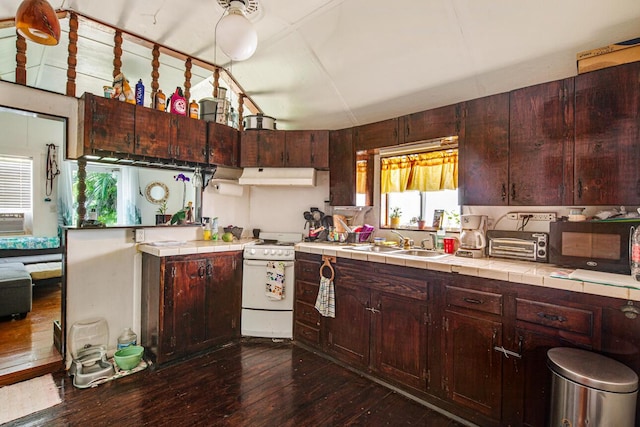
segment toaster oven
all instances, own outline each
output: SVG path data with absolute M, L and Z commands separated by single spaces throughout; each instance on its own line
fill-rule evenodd
M 548 262 L 548 233 L 540 232 L 508 231 L 506 230 L 487 230 L 488 252 L 488 256 L 493 257 L 513 259 L 538 262 Z

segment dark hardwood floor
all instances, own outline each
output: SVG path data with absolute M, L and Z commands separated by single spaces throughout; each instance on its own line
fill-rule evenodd
M 33 287 L 32 302 L 32 311 L 23 319 L 13 319 L 9 317 L 0 318 L 0 386 L 10 384 L 58 370 L 62 365 L 62 357 L 53 344 L 53 320 L 60 320 L 61 312 L 61 290 L 59 284 L 50 285 L 38 285 Z
M 78 426 L 82 425 L 103 426 L 119 425 L 138 426 L 340 426 L 347 425 L 380 426 L 385 425 L 458 426 L 462 425 L 395 392 L 313 353 L 288 342 L 276 343 L 266 340 L 246 340 L 167 367 L 146 370 L 88 389 L 73 388 L 71 379 L 63 372 L 54 373 L 54 379 L 59 388 L 63 403 L 6 424 L 8 426 Z

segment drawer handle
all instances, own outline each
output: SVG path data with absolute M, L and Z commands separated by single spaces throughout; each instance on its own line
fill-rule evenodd
M 463 300 L 464 301 L 471 304 L 475 304 L 479 305 L 483 303 L 482 300 L 475 299 L 466 297 L 464 297 Z
M 303 292 L 303 294 L 312 294 L 313 292 L 312 290 L 306 289 Z
M 543 312 L 540 312 L 536 314 L 538 317 L 551 321 L 553 321 L 564 322 L 568 319 L 562 316 L 548 314 Z

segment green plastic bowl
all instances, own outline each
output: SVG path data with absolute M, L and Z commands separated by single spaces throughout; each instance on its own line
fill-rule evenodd
M 135 345 L 126 347 L 117 351 L 114 356 L 115 361 L 119 368 L 123 370 L 129 370 L 135 368 L 139 364 L 141 359 L 144 352 L 144 347 Z

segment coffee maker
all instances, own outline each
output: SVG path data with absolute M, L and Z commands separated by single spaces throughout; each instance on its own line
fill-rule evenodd
M 457 256 L 472 258 L 481 258 L 485 256 L 487 217 L 486 215 L 461 215 L 461 223 L 460 246 L 456 253 Z

